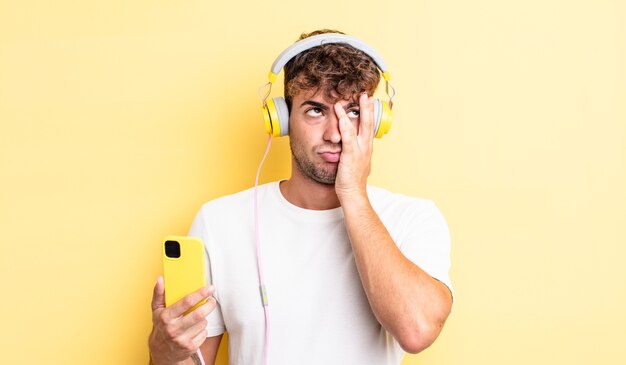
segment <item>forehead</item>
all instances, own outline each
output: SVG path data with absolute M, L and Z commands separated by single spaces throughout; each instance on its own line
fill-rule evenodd
M 315 89 L 310 89 L 300 90 L 294 94 L 293 99 L 296 103 L 305 101 L 310 100 L 326 104 L 333 104 L 339 101 L 343 101 L 352 103 L 356 102 L 358 103 L 359 94 L 354 94 L 349 98 L 347 99 L 335 92 L 332 92 L 329 98 L 324 91 L 322 87 Z

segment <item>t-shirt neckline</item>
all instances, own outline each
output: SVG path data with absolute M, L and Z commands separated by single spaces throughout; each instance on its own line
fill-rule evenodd
M 343 211 L 341 207 L 324 210 L 314 210 L 302 208 L 295 205 L 288 201 L 283 195 L 279 186 L 282 180 L 273 182 L 270 186 L 269 192 L 273 200 L 277 201 L 282 210 L 289 216 L 296 219 L 300 219 L 308 221 L 316 221 L 321 222 L 338 221 L 343 219 Z

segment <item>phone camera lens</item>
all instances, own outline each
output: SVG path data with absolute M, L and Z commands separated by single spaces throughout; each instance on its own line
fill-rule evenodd
M 175 241 L 166 241 L 165 244 L 165 253 L 167 257 L 172 258 L 179 258 L 181 255 L 180 246 L 179 242 Z

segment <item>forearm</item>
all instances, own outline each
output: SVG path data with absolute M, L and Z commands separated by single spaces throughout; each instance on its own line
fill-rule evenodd
M 437 337 L 449 313 L 451 300 L 449 292 L 445 285 L 434 279 L 402 254 L 371 206 L 365 193 L 343 196 L 341 202 L 344 213 L 345 222 L 352 246 L 359 275 L 373 313 L 384 328 L 394 336 L 407 352 L 418 352 L 429 346 Z

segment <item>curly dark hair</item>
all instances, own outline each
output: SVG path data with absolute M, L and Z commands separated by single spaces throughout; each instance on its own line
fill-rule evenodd
M 314 47 L 295 56 L 284 67 L 284 93 L 287 104 L 291 110 L 292 98 L 299 92 L 306 90 L 318 90 L 322 89 L 326 98 L 333 101 L 344 99 L 351 100 L 361 93 L 366 91 L 370 96 L 374 93 L 380 80 L 380 73 L 373 59 L 364 52 L 344 43 L 331 43 Z M 308 33 L 301 34 L 299 40 L 315 35 L 327 33 L 335 33 L 346 34 L 336 30 L 323 29 Z

